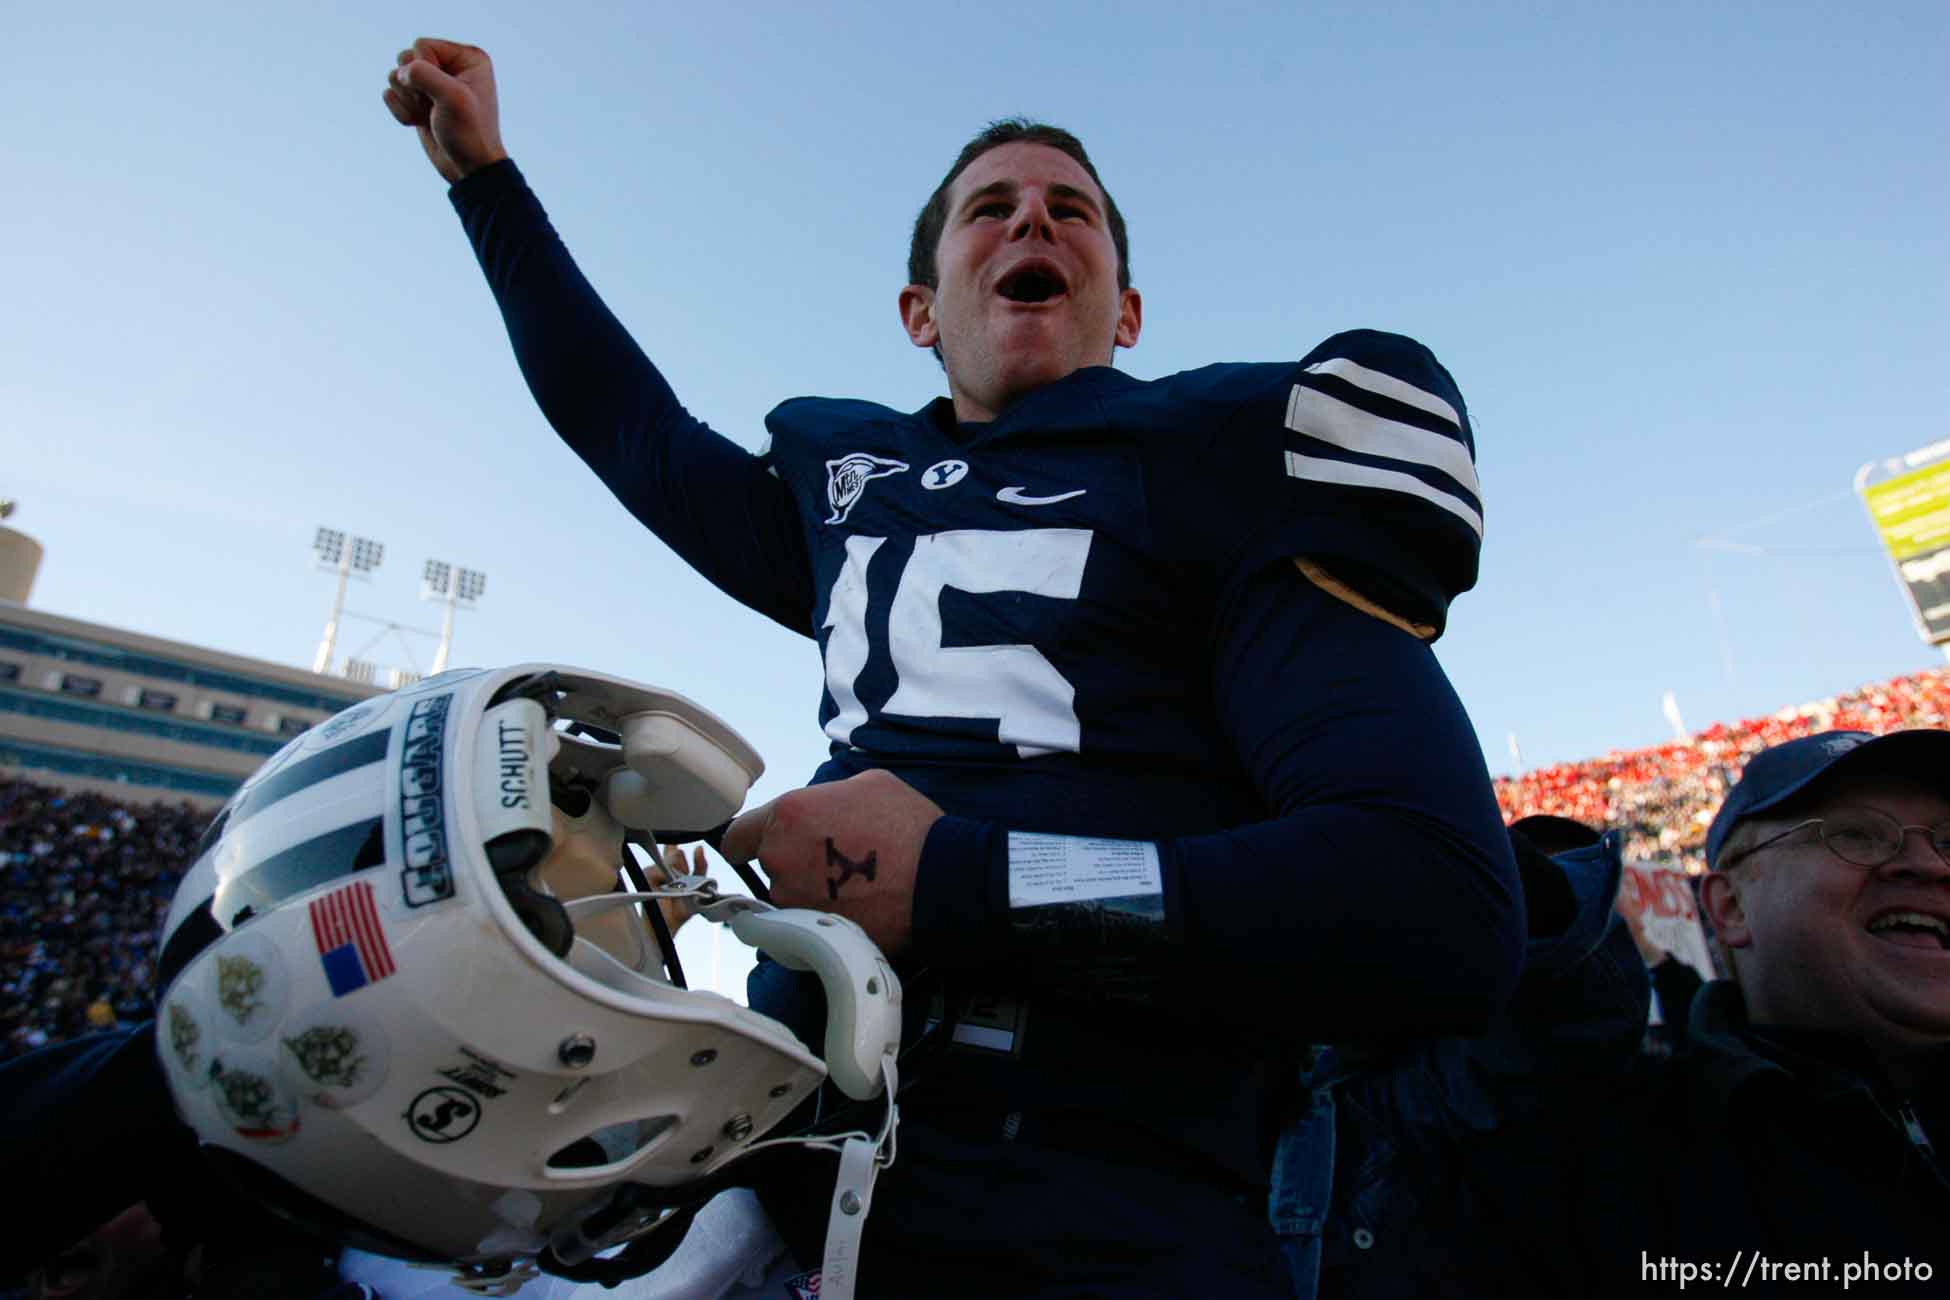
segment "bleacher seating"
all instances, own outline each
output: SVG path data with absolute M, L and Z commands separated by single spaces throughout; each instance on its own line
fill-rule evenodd
M 156 935 L 207 815 L 186 804 L 127 804 L 96 794 L 68 793 L 24 780 L 0 779 L 0 1031 L 0 1059 L 150 1014 Z M 1535 813 L 1552 813 L 1626 832 L 1628 860 L 1676 862 L 1691 871 L 1701 870 L 1704 832 L 1729 783 L 1752 754 L 1782 740 L 1836 727 L 1882 732 L 1907 727 L 1944 727 L 1950 714 L 1950 670 L 1932 670 L 1883 682 L 1760 718 L 1710 727 L 1686 741 L 1552 765 L 1496 782 L 1496 795 L 1507 820 Z
M 1753 754 L 1782 741 L 1829 729 L 1855 729 L 1879 733 L 1913 727 L 1944 727 L 1950 712 L 1950 670 L 1938 669 L 1901 677 L 1738 723 L 1714 725 L 1686 740 L 1633 751 L 1614 751 L 1597 758 L 1551 765 L 1494 783 L 1506 821 L 1547 812 L 1625 833 L 1627 861 L 1675 863 L 1693 874 L 1705 870 L 1702 850 L 1706 830 L 1728 787 Z
M 0 779 L 0 1004 L 0 1060 L 94 1030 L 144 1019 L 151 1013 L 156 937 L 182 872 L 209 814 L 185 804 L 128 804 L 97 794 L 67 792 L 22 780 Z

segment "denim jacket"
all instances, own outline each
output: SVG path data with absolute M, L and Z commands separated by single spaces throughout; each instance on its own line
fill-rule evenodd
M 1519 842 L 1519 856 L 1533 931 L 1517 993 L 1482 1036 L 1321 1048 L 1306 1077 L 1306 1101 L 1279 1136 L 1269 1199 L 1269 1220 L 1284 1245 L 1297 1297 L 1478 1294 L 1444 1224 L 1463 1222 L 1454 1172 L 1454 1141 L 1522 1116 L 1583 1076 L 1613 1074 L 1628 1067 L 1638 1050 L 1649 1008 L 1650 979 L 1626 928 L 1612 910 L 1622 873 L 1620 836 L 1610 832 L 1592 845 L 1549 858 Z

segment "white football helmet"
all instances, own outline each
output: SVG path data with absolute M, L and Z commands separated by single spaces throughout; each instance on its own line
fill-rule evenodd
M 673 1250 L 696 1206 L 748 1171 L 727 1172 L 827 1078 L 858 1100 L 885 1094 L 888 1114 L 879 1134 L 801 1139 L 844 1148 L 828 1254 L 827 1294 L 848 1289 L 874 1172 L 892 1156 L 900 982 L 865 934 L 843 918 L 718 895 L 700 876 L 649 887 L 624 840 L 695 840 L 736 813 L 763 764 L 720 719 L 680 696 L 586 671 L 530 664 L 502 671 L 453 671 L 349 708 L 280 749 L 230 800 L 205 834 L 164 926 L 157 1039 L 175 1103 L 212 1158 L 278 1211 L 371 1251 L 455 1267 L 476 1290 L 508 1290 L 539 1268 L 575 1279 L 612 1281 L 653 1267 Z M 824 1061 L 781 1024 L 713 993 L 685 990 L 657 900 L 679 896 L 788 965 L 820 974 L 830 1010 Z

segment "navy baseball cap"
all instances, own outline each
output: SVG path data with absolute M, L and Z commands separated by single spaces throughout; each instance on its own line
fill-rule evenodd
M 1916 729 L 1877 735 L 1863 731 L 1830 731 L 1784 742 L 1754 755 L 1711 823 L 1705 845 L 1709 869 L 1718 869 L 1721 848 L 1739 821 L 1785 804 L 1846 761 L 1851 769 L 1872 763 L 1950 786 L 1950 730 Z

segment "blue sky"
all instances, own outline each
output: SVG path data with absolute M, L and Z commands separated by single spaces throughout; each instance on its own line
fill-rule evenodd
M 1220 360 L 1291 359 L 1346 326 L 1398 329 L 1430 343 L 1458 378 L 1476 419 L 1489 526 L 1481 579 L 1438 648 L 1500 772 L 1514 731 L 1530 763 L 1657 741 L 1667 689 L 1695 728 L 1943 662 L 1918 639 L 1848 481 L 1859 464 L 1946 437 L 1946 66 L 1950 12 L 1944 5 L 1220 5 L 996 4 L 954 13 L 894 4 L 215 5 L 12 6 L 0 26 L 7 307 L 0 317 L 0 492 L 23 502 L 14 523 L 48 546 L 36 606 L 284 662 L 309 663 L 332 591 L 308 553 L 321 523 L 384 540 L 388 562 L 349 602 L 355 613 L 437 628 L 438 611 L 415 600 L 422 560 L 435 555 L 490 575 L 481 608 L 461 615 L 456 663 L 564 660 L 691 693 L 749 736 L 771 764 L 761 795 L 798 783 L 822 755 L 815 649 L 717 596 L 662 551 L 557 442 L 531 406 L 441 183 L 378 101 L 392 53 L 418 33 L 466 38 L 496 57 L 507 141 L 591 277 L 700 417 L 754 447 L 771 404 L 797 394 L 853 395 L 913 408 L 943 390 L 939 370 L 898 331 L 907 225 L 961 142 L 989 118 L 1023 111 L 1078 130 L 1129 218 L 1146 334 L 1119 364 L 1145 378 Z M 340 648 L 358 651 L 381 628 L 350 620 Z M 368 656 L 405 666 L 409 646 L 387 637 Z

